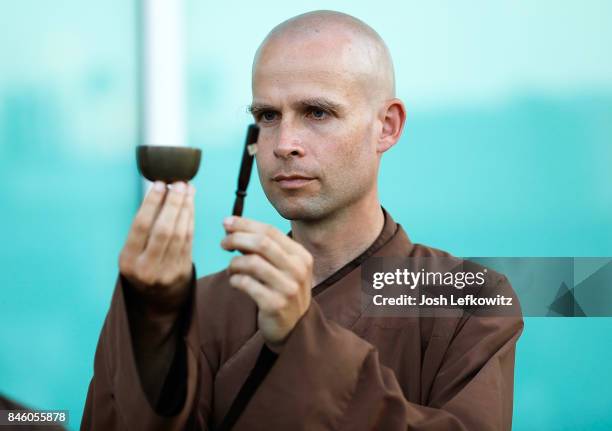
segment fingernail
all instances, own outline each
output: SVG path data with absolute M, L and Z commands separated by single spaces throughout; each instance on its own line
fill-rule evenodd
M 186 186 L 184 182 L 179 182 L 174 185 L 174 190 L 179 193 L 184 193 L 186 189 Z
M 161 181 L 156 181 L 153 186 L 154 190 L 158 192 L 162 192 L 164 191 L 166 186 L 164 185 L 166 184 Z
M 234 217 L 230 216 L 231 217 L 227 217 L 223 220 L 223 224 L 227 227 L 231 227 L 234 221 Z

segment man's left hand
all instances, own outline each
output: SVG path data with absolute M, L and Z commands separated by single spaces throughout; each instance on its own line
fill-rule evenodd
M 224 220 L 224 225 L 227 235 L 220 244 L 224 249 L 242 251 L 243 255 L 236 256 L 232 259 L 228 268 L 231 275 L 229 281 L 232 286 L 244 292 L 254 300 L 258 307 L 258 326 L 269 348 L 278 353 L 292 330 L 308 309 L 311 299 L 313 257 L 303 246 L 272 226 L 245 218 L 232 216 Z

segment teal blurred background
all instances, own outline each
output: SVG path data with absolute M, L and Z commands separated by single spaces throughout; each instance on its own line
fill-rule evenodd
M 312 1 L 305 8 L 284 2 L 249 3 L 184 0 L 188 144 L 203 149 L 202 170 L 194 182 L 198 190 L 195 259 L 199 275 L 224 268 L 230 256 L 217 246 L 223 235 L 220 220 L 230 212 L 250 99 L 250 65 L 256 47 L 271 27 L 298 13 L 321 8 L 344 11 L 368 22 L 387 42 L 395 61 L 398 95 L 407 104 L 408 118 L 403 139 L 382 159 L 381 200 L 414 241 L 451 251 L 456 256 L 612 256 L 612 13 L 612 2 L 559 2 L 373 2 Z M 74 0 L 0 2 L 0 288 L 0 393 L 38 408 L 71 409 L 71 429 L 77 429 L 91 373 L 96 342 L 114 286 L 118 254 L 140 200 L 140 183 L 134 162 L 134 147 L 140 142 L 137 51 L 139 34 L 136 3 L 116 0 L 81 2 Z M 612 318 L 525 318 L 525 331 L 518 345 L 515 379 L 514 430 L 612 430 Z M 288 231 L 288 223 L 276 214 L 254 179 L 244 213 Z

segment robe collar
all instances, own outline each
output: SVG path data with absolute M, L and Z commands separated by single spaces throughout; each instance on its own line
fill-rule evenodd
M 395 222 L 387 211 L 381 206 L 384 216 L 384 222 L 383 227 L 377 238 L 374 241 L 365 251 L 312 288 L 312 293 L 313 297 L 316 296 L 322 292 L 328 287 L 334 284 L 362 264 L 362 262 L 375 253 L 391 239 L 397 232 L 399 225 Z
M 317 303 L 325 316 L 346 328 L 353 328 L 357 331 L 356 325 L 363 313 L 361 267 L 370 257 L 409 257 L 415 248 L 403 229 L 391 216 L 385 209 L 381 207 L 384 215 L 384 223 L 381 232 L 371 245 L 362 253 L 313 288 L 312 293 L 313 300 Z

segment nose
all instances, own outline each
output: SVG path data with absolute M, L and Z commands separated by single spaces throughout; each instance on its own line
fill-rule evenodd
M 286 159 L 293 157 L 304 157 L 304 150 L 298 130 L 288 121 L 284 119 L 281 123 L 279 132 L 277 136 L 277 141 L 274 147 L 274 155 L 279 158 Z

